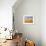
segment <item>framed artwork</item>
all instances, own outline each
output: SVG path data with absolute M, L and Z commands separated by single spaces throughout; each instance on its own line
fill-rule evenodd
M 23 24 L 34 24 L 34 17 L 31 15 L 24 15 L 23 18 Z

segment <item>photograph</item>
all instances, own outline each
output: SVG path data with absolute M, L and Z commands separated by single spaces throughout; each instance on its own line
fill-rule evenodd
M 46 46 L 46 0 L 0 0 L 0 46 Z

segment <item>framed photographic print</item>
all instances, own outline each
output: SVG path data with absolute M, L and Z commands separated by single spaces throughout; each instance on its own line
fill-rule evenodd
M 23 24 L 34 24 L 34 17 L 31 15 L 24 15 L 23 18 Z

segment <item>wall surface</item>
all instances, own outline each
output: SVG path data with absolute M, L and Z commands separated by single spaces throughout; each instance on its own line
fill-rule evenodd
M 15 22 L 14 20 L 15 28 L 19 31 L 17 32 L 22 32 L 23 33 L 23 37 L 29 39 L 31 39 L 35 41 L 36 46 L 41 46 L 41 0 L 23 0 L 23 1 L 16 9 L 16 11 L 14 8 L 14 18 Z M 25 15 L 30 15 L 34 16 L 34 24 L 23 24 L 23 16 Z M 14 6 L 15 6 L 15 5 L 14 4 Z
M 17 1 L 15 0 L 0 0 L 0 27 L 6 27 L 10 29 L 12 28 L 12 8 L 13 4 Z
M 41 3 L 41 37 L 42 39 L 41 38 L 42 44 L 42 46 L 46 46 L 46 0 L 42 0 Z

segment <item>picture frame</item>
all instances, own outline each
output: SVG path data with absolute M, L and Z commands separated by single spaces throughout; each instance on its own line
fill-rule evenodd
M 23 18 L 23 24 L 34 24 L 34 16 L 30 15 L 24 15 Z

